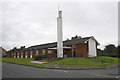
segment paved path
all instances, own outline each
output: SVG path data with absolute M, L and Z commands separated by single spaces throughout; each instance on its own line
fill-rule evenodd
M 8 63 L 3 62 L 3 78 L 114 78 L 118 77 L 118 68 L 101 69 L 91 70 L 64 70 L 48 69 L 38 68 L 26 66 L 14 64 Z

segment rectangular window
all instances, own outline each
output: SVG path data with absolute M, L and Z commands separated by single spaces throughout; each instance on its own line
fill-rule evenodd
M 14 58 L 16 58 L 16 53 L 14 53 Z
M 48 53 L 52 53 L 52 51 L 48 50 Z
M 23 58 L 23 52 L 21 52 L 21 58 Z
M 30 58 L 33 58 L 32 53 L 32 49 L 30 52 Z
M 38 55 L 38 50 L 36 50 L 36 55 Z
M 32 49 L 30 52 L 30 55 L 32 55 Z
M 27 50 L 25 53 L 25 58 L 27 58 Z
M 45 49 L 43 49 L 42 54 L 45 55 Z
M 27 51 L 25 52 L 26 54 L 27 56 Z
M 18 53 L 18 59 L 19 57 L 19 51 Z

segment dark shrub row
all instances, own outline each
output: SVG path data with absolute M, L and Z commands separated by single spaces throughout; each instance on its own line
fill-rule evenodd
M 47 58 L 47 56 L 45 55 L 36 55 L 35 58 L 35 60 L 42 60 Z

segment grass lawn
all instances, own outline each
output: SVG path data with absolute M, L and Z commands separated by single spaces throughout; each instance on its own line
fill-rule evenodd
M 2 61 L 13 63 L 26 65 L 39 67 L 45 67 L 46 65 L 34 63 L 29 62 L 29 61 L 33 61 L 35 59 L 33 58 L 3 58 Z
M 4 60 L 9 60 L 7 59 L 11 60 L 15 60 L 24 61 L 34 61 L 34 58 L 1 58 Z
M 120 63 L 120 58 L 109 57 L 105 56 L 98 56 L 100 57 L 95 57 L 81 58 L 64 58 L 60 60 L 49 62 L 45 63 L 48 64 L 53 64 L 68 65 L 79 65 L 94 66 L 106 66 L 114 64 L 116 64 Z M 3 58 L 2 61 L 4 61 L 18 64 L 22 64 L 27 65 L 40 67 L 41 66 L 46 66 L 43 64 L 30 63 L 30 61 L 34 61 L 34 58 Z M 100 62 L 93 61 L 96 60 Z
M 118 63 L 118 58 L 114 58 L 110 57 L 111 58 L 105 57 L 99 57 L 101 58 L 98 58 L 102 60 L 106 62 L 104 63 L 97 62 L 90 60 L 89 60 L 82 58 L 66 58 L 56 61 L 46 63 L 48 64 L 54 64 L 67 65 L 81 65 L 94 66 L 106 66 Z M 91 57 L 90 59 L 96 59 L 95 57 Z M 97 60 L 98 60 L 99 59 L 97 59 Z M 113 60 L 113 61 L 112 62 L 112 60 Z
M 2 58 L 0 58 L 0 61 L 2 61 Z
M 91 59 L 101 61 L 103 63 L 110 63 L 115 64 L 120 63 L 120 58 L 111 57 L 105 56 L 101 56 L 97 57 L 88 57 L 88 59 Z

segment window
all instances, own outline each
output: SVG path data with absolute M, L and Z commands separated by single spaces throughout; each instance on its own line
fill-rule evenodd
M 25 58 L 27 58 L 27 50 L 25 53 Z
M 32 58 L 32 49 L 30 52 L 30 58 Z
M 30 55 L 32 55 L 32 49 L 30 52 Z
M 19 51 L 18 53 L 18 57 L 16 58 L 19 58 Z
M 23 52 L 21 52 L 21 58 L 23 58 Z
M 16 53 L 14 53 L 14 58 L 16 58 Z
M 27 56 L 27 51 L 25 53 Z
M 48 53 L 52 53 L 52 51 L 48 50 Z
M 38 55 L 38 50 L 36 50 L 36 55 Z
M 45 49 L 43 49 L 42 54 L 45 55 Z

